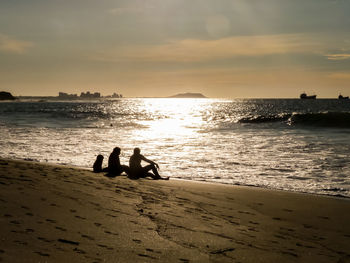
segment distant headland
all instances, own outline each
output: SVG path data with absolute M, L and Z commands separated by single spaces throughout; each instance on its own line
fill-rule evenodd
M 207 97 L 200 93 L 181 93 L 168 97 L 171 98 L 207 98 Z
M 9 92 L 1 91 L 0 94 L 0 100 L 16 100 L 16 98 Z

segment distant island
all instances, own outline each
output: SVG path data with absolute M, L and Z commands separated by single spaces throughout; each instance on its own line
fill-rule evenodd
M 170 98 L 207 98 L 207 97 L 200 93 L 179 93 L 181 94 L 177 94 L 169 97 Z
M 0 100 L 15 100 L 17 99 L 13 96 L 12 95 L 10 92 L 1 91 L 0 94 Z

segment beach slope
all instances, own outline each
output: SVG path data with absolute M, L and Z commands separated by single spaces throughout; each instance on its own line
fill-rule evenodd
M 350 203 L 348 199 L 268 190 L 256 188 L 233 186 L 175 180 L 166 181 L 140 180 L 131 180 L 123 176 L 111 178 L 82 169 L 31 162 L 0 159 L 0 167 L 1 243 L 0 248 L 0 261 L 7 262 L 215 262 L 350 262 Z

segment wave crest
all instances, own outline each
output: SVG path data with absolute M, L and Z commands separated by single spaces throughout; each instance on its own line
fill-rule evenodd
M 272 115 L 266 116 L 262 115 L 256 116 L 247 117 L 243 118 L 238 121 L 240 123 L 259 123 L 274 122 L 278 122 L 287 121 L 289 117 L 290 119 L 291 114 L 280 114 L 276 115 Z
M 250 123 L 254 124 L 274 122 L 285 122 L 290 125 L 295 126 L 299 125 L 310 126 L 322 127 L 339 128 L 350 128 L 350 112 L 321 112 L 319 113 L 296 113 L 290 114 L 286 113 L 275 115 L 267 115 L 269 116 L 262 115 L 247 117 L 240 119 L 237 123 Z

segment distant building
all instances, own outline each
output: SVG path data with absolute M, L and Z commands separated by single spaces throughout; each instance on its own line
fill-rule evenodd
M 80 98 L 100 98 L 101 96 L 101 94 L 99 92 L 91 93 L 88 91 L 86 93 L 82 92 L 80 95 Z
M 101 94 L 100 92 L 96 92 L 92 93 L 89 91 L 85 92 L 81 92 L 80 96 L 79 96 L 76 94 L 70 94 L 63 92 L 59 92 L 59 93 L 58 97 L 61 99 L 79 99 L 77 98 L 84 99 L 95 99 L 102 98 Z M 105 96 L 105 98 L 121 98 L 124 96 L 121 94 L 113 93 L 113 95 Z
M 121 98 L 124 96 L 121 94 L 114 93 L 111 95 L 104 96 L 107 98 Z
M 58 97 L 62 99 L 73 99 L 78 98 L 78 95 L 76 94 L 70 94 L 62 92 L 59 92 L 59 96 Z

